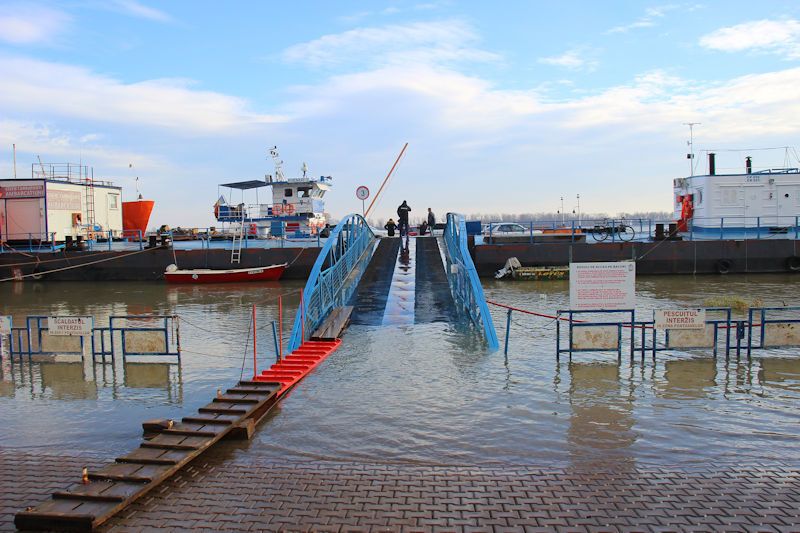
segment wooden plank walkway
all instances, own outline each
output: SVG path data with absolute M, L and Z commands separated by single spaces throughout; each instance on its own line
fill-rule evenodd
M 197 415 L 184 417 L 180 422 L 168 421 L 152 421 L 144 424 L 146 430 L 155 435 L 145 439 L 139 447 L 126 455 L 117 458 L 115 463 L 95 471 L 85 472 L 83 479 L 66 490 L 53 493 L 52 499 L 34 508 L 29 508 L 16 514 L 14 522 L 17 528 L 30 530 L 91 531 L 169 478 L 223 438 L 250 438 L 257 424 L 280 398 L 339 347 L 341 341 L 337 339 L 332 341 L 308 341 L 268 370 L 248 381 L 240 381 L 237 386 L 217 395 L 210 403 L 199 409 Z

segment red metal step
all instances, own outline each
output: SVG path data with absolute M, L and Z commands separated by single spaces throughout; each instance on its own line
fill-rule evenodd
M 340 346 L 341 340 L 331 341 L 306 341 L 296 350 L 254 378 L 254 381 L 277 381 L 283 385 L 278 395 L 282 395 L 302 379 Z

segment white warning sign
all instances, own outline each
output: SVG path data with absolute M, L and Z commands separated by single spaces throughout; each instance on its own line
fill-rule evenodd
M 701 330 L 705 328 L 706 314 L 705 309 L 674 309 L 670 310 L 654 310 L 654 321 L 656 330 L 662 331 L 667 330 Z
M 60 316 L 56 317 L 48 317 L 48 333 L 52 336 L 91 336 L 93 327 L 93 317 L 89 316 Z
M 634 309 L 636 304 L 635 293 L 635 262 L 595 262 L 591 263 L 570 263 L 570 310 L 611 310 Z

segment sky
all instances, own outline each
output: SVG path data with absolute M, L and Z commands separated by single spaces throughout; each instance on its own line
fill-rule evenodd
M 786 166 L 786 150 L 760 150 L 797 145 L 800 122 L 800 1 L 643 2 L 457 1 L 217 2 L 203 1 L 77 0 L 61 2 L 0 2 L 0 178 L 14 176 L 12 144 L 16 144 L 17 177 L 30 177 L 33 162 L 80 162 L 94 167 L 94 175 L 122 184 L 124 199 L 135 199 L 135 177 L 144 196 L 157 201 L 150 225 L 213 226 L 212 207 L 224 182 L 260 178 L 275 171 L 267 149 L 277 145 L 288 177 L 298 176 L 305 161 L 311 173 L 335 178 L 325 206 L 335 219 L 362 209 L 354 189 L 365 184 L 374 195 L 406 141 L 409 147 L 371 215 L 388 218 L 403 199 L 419 217 L 430 207 L 441 217 L 449 210 L 468 214 L 541 212 L 574 209 L 579 194 L 582 212 L 615 213 L 672 209 L 672 179 L 689 175 L 687 123 L 693 122 L 696 172 L 705 172 L 705 151 L 717 151 L 718 171 L 740 171 L 746 155 L 753 155 L 755 168 Z M 789 166 L 800 166 L 790 151 Z

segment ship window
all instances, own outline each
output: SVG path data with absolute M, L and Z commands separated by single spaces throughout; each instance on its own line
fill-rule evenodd
M 291 188 L 286 188 L 284 194 L 285 197 L 292 197 L 293 195 L 293 189 Z
M 703 190 L 701 189 L 697 189 L 697 190 L 694 197 L 694 205 L 698 206 L 703 204 Z
M 298 190 L 298 196 L 302 198 L 306 198 L 310 197 L 310 195 L 311 187 L 299 187 Z
M 726 187 L 721 189 L 721 205 L 726 206 L 736 206 L 740 205 L 739 196 L 739 192 L 737 188 L 730 187 Z
M 113 194 L 108 196 L 109 208 L 112 209 L 117 209 L 119 208 L 118 199 L 119 199 L 118 195 Z

